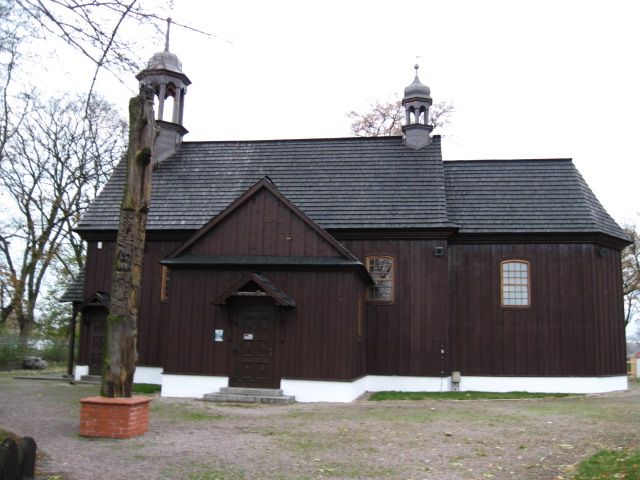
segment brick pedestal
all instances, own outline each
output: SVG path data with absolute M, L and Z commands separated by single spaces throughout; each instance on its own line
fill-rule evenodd
M 81 405 L 80 435 L 87 437 L 128 438 L 143 435 L 148 429 L 150 397 L 136 396 L 129 398 L 112 398 L 97 396 L 80 399 Z

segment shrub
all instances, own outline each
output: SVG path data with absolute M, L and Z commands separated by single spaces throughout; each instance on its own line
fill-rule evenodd
M 68 357 L 68 341 L 61 339 L 52 340 L 46 341 L 45 345 L 39 351 L 39 355 L 45 360 L 49 362 L 60 362 L 65 361 Z
M 22 364 L 22 359 L 26 356 L 31 355 L 35 355 L 33 347 L 21 345 L 17 336 L 4 336 L 0 338 L 0 369 L 11 369 L 20 368 Z
M 68 344 L 65 339 L 43 340 L 30 340 L 26 346 L 21 344 L 17 335 L 5 335 L 0 337 L 0 369 L 6 370 L 22 368 L 23 359 L 27 356 L 33 356 L 40 357 L 50 363 L 65 361 L 68 357 Z

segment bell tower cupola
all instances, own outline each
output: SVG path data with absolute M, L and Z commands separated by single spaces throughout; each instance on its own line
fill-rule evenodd
M 156 165 L 175 153 L 182 142 L 182 138 L 188 131 L 183 125 L 184 104 L 187 87 L 192 83 L 182 70 L 182 63 L 175 54 L 169 51 L 169 40 L 171 19 L 167 18 L 167 30 L 164 51 L 155 53 L 148 62 L 146 68 L 135 76 L 140 81 L 140 85 L 151 88 L 155 93 L 156 99 L 156 124 L 158 128 L 158 135 L 154 147 L 154 160 Z
M 416 71 L 414 81 L 404 89 L 404 95 L 402 103 L 405 109 L 405 124 L 402 128 L 405 145 L 413 149 L 420 149 L 430 144 L 431 140 L 430 134 L 434 126 L 428 125 L 429 111 L 432 104 L 431 92 L 429 87 L 421 83 L 418 76 L 419 64 L 414 67 Z

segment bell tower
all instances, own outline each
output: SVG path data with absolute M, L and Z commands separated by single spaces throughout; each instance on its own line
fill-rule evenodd
M 188 131 L 183 125 L 184 104 L 187 87 L 192 83 L 182 71 L 182 65 L 177 56 L 169 51 L 169 40 L 171 19 L 167 18 L 167 30 L 164 51 L 155 53 L 149 61 L 146 68 L 135 76 L 140 81 L 140 85 L 151 88 L 155 93 L 157 100 L 156 124 L 159 130 L 154 147 L 154 167 L 161 162 L 175 153 L 182 142 L 182 138 Z M 171 112 L 165 112 L 169 97 L 173 100 L 173 107 Z
M 405 124 L 402 128 L 405 145 L 413 149 L 420 149 L 430 144 L 431 140 L 430 134 L 434 127 L 428 124 L 429 110 L 432 104 L 432 99 L 430 95 L 430 88 L 420 82 L 418 75 L 419 64 L 414 66 L 416 71 L 414 81 L 404 89 L 404 95 L 402 103 L 405 109 Z

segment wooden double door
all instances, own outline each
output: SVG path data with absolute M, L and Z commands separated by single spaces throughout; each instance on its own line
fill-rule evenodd
M 231 375 L 230 376 L 230 386 L 237 387 L 262 388 L 276 388 L 280 385 L 276 373 L 276 339 L 278 332 L 278 317 L 277 307 L 270 301 L 259 299 L 240 299 L 234 303 L 233 311 Z

